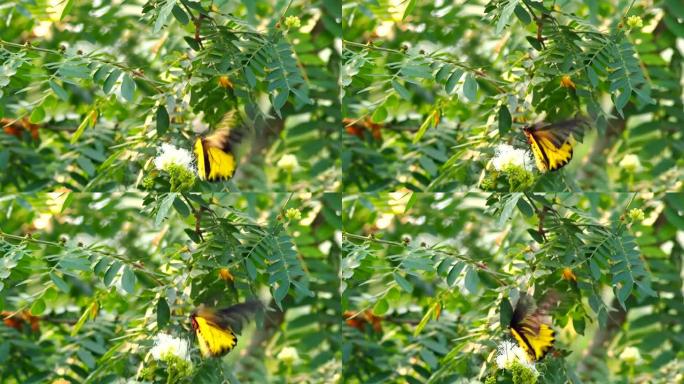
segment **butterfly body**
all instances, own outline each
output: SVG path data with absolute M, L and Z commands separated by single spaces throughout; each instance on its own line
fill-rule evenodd
M 257 301 L 249 301 L 244 303 L 221 309 L 215 309 L 201 306 L 191 313 L 190 318 L 192 328 L 196 335 L 201 354 L 205 357 L 220 357 L 230 352 L 237 344 L 237 340 L 236 332 L 240 332 L 243 322 L 253 313 L 257 311 L 262 305 Z
M 533 153 L 537 167 L 541 172 L 554 171 L 563 167 L 569 163 L 573 155 L 573 147 L 576 141 L 581 139 L 584 121 L 580 119 L 573 119 L 553 124 L 537 124 L 523 128 L 523 132 L 525 135 Z
M 521 347 L 528 355 L 531 361 L 537 361 L 542 359 L 551 349 L 555 340 L 555 334 L 551 326 L 551 322 L 547 314 L 549 307 L 555 304 L 556 300 L 555 295 L 549 295 L 539 307 L 535 307 L 532 297 L 523 293 L 520 297 L 515 307 L 509 327 L 511 334 Z

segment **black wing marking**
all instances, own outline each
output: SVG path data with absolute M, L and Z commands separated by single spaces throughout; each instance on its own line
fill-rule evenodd
M 234 305 L 227 308 L 217 310 L 218 325 L 224 328 L 229 328 L 240 334 L 244 322 L 245 322 L 255 313 L 263 308 L 263 304 L 260 302 L 255 300 L 251 300 L 246 302 Z
M 552 140 L 553 144 L 557 147 L 559 147 L 568 140 L 571 135 L 578 141 L 581 142 L 583 138 L 584 131 L 588 123 L 585 118 L 576 118 L 568 120 L 544 125 L 534 125 L 528 128 L 529 132 L 533 134 L 536 132 L 547 132 Z
M 201 140 L 201 144 L 203 153 L 204 163 L 204 167 L 205 173 L 204 178 L 208 180 L 210 173 L 211 169 L 211 165 L 209 160 L 209 156 L 205 143 L 205 139 L 203 138 Z

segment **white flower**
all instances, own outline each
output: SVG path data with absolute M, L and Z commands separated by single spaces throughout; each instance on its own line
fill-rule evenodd
M 641 164 L 638 156 L 633 154 L 629 154 L 624 156 L 622 160 L 620 161 L 619 166 L 623 168 L 629 172 L 633 172 L 640 169 L 641 168 Z
M 183 360 L 190 361 L 189 348 L 187 340 L 180 338 L 176 338 L 171 335 L 162 333 L 156 335 L 154 347 L 150 351 L 154 359 L 159 360 L 163 360 L 167 359 L 169 355 L 178 357 Z
M 640 350 L 635 347 L 626 347 L 620 355 L 619 358 L 627 363 L 632 364 L 639 362 L 641 360 L 641 356 L 639 351 Z
M 528 151 L 523 149 L 519 149 L 507 144 L 499 144 L 495 150 L 495 154 L 491 161 L 492 166 L 498 171 L 502 171 L 509 166 L 517 166 L 531 172 L 534 168 L 534 163 Z
M 504 340 L 498 347 L 498 354 L 495 360 L 497 365 L 501 369 L 508 369 L 515 362 L 519 363 L 532 371 L 536 374 L 539 374 L 533 362 L 529 358 L 527 353 L 518 345 L 508 340 Z
M 297 159 L 295 155 L 288 154 L 284 154 L 277 163 L 277 167 L 281 168 L 289 172 L 291 172 L 299 167 L 299 164 Z
M 174 164 L 179 165 L 188 169 L 193 170 L 192 162 L 193 164 L 193 158 L 191 154 L 187 149 L 179 148 L 167 143 L 162 144 L 158 155 L 154 160 L 155 167 L 160 170 L 166 170 L 170 165 Z
M 284 347 L 277 356 L 277 360 L 278 359 L 288 364 L 289 364 L 299 359 L 299 357 L 298 353 L 296 349 L 292 347 Z

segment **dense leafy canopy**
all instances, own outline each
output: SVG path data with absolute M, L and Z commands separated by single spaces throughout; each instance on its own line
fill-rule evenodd
M 132 1 L 8 0 L 0 6 L 0 382 L 15 383 L 485 383 L 671 383 L 684 381 L 684 196 L 681 192 L 684 179 L 684 7 L 680 0 L 319 0 L 136 0 Z M 532 337 L 544 328 L 546 345 L 536 353 Z
M 583 382 L 673 382 L 679 380 L 684 365 L 681 354 L 683 306 L 681 267 L 682 243 L 678 238 L 684 229 L 682 195 L 637 197 L 633 194 L 512 194 L 508 195 L 395 193 L 366 195 L 344 203 L 344 254 L 341 267 L 343 309 L 359 314 L 370 311 L 382 328 L 347 321 L 343 349 L 343 373 L 352 383 L 405 382 L 453 383 L 493 377 L 495 382 L 510 382 L 510 377 L 496 367 L 497 346 L 510 336 L 507 328 L 512 300 L 522 292 L 529 292 L 539 299 L 552 290 L 560 295 L 560 305 L 551 312 L 557 336 L 555 351 L 536 365 L 543 383 Z M 641 358 L 626 356 L 631 347 L 641 351 Z
M 404 187 L 419 191 L 445 191 L 474 189 L 558 191 L 575 190 L 650 190 L 656 179 L 660 188 L 672 189 L 682 180 L 682 67 L 682 50 L 675 43 L 684 36 L 681 21 L 684 11 L 680 1 L 643 2 L 492 0 L 488 2 L 358 1 L 343 9 L 344 42 L 343 108 L 346 121 L 345 150 L 342 157 L 345 190 L 360 192 Z M 532 123 L 562 121 L 579 115 L 587 118 L 590 126 L 582 143 L 576 146 L 574 160 L 562 171 L 535 175 L 533 182 L 510 186 L 508 181 L 484 183 L 494 175 L 490 164 L 499 143 L 529 149 L 521 128 Z M 354 127 L 376 123 L 373 132 Z
M 29 310 L 40 330 L 0 326 L 0 361 L 5 365 L 12 361 L 12 369 L 2 369 L 2 382 L 44 382 L 64 378 L 80 382 L 107 382 L 114 378 L 161 380 L 172 374 L 148 356 L 156 333 L 165 332 L 190 341 L 194 339 L 188 316 L 200 304 L 223 307 L 252 298 L 260 298 L 270 307 L 266 315 L 256 319 L 258 327 L 248 326 L 238 338 L 242 341 L 226 360 L 200 360 L 198 353 L 192 354 L 196 368 L 189 377 L 175 377 L 176 381 L 216 382 L 220 380 L 264 382 L 278 376 L 283 383 L 287 373 L 321 383 L 331 378 L 339 368 L 334 351 L 338 348 L 336 313 L 338 307 L 335 260 L 339 258 L 339 245 L 331 240 L 338 225 L 338 197 L 332 194 L 314 198 L 308 195 L 272 194 L 207 194 L 169 195 L 159 204 L 137 193 L 105 195 L 78 194 L 58 195 L 26 195 L 2 202 L 2 211 L 10 214 L 0 219 L 2 231 L 26 233 L 23 237 L 3 232 L 0 244 L 2 251 L 0 305 L 11 312 Z M 297 359 L 276 358 L 284 348 L 295 348 Z M 279 341 L 264 348 L 263 342 L 271 339 Z M 286 213 L 295 206 L 299 214 Z
M 5 190 L 68 189 L 87 191 L 121 190 L 126 187 L 141 187 L 143 179 L 155 171 L 151 161 L 162 142 L 190 150 L 194 138 L 217 127 L 227 111 L 237 110 L 240 117 L 233 128 L 242 139 L 236 149 L 239 159 L 238 173 L 231 184 L 196 186 L 200 189 L 229 190 L 286 191 L 301 188 L 316 191 L 336 189 L 338 148 L 333 139 L 339 132 L 340 112 L 336 79 L 339 57 L 332 44 L 340 29 L 334 21 L 336 11 L 334 0 L 311 6 L 308 2 L 248 3 L 152 0 L 142 6 L 94 2 L 80 3 L 66 0 L 51 8 L 46 2 L 20 1 L 3 4 L 0 17 L 7 26 L 0 31 L 0 115 L 3 127 L 21 122 L 37 124 L 36 139 L 21 133 L 0 136 L 0 168 L 13 170 L 0 175 L 0 184 Z M 293 166 L 278 165 L 278 161 L 289 154 L 299 159 Z M 297 23 L 285 23 L 287 15 L 298 15 Z M 165 185 L 163 179 L 154 182 Z

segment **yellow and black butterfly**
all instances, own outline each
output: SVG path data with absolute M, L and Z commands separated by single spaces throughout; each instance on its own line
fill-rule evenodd
M 194 145 L 194 152 L 196 157 L 198 174 L 201 180 L 216 181 L 228 180 L 233 177 L 237 165 L 235 156 L 232 149 L 232 145 L 238 139 L 238 135 L 231 130 L 236 121 L 236 110 L 226 113 L 217 128 L 212 134 L 202 137 L 197 138 Z
M 242 325 L 248 318 L 251 315 L 263 307 L 259 301 L 248 301 L 227 308 L 219 309 L 208 308 L 202 305 L 192 312 L 190 316 L 192 328 L 195 331 L 201 353 L 205 357 L 220 357 L 231 351 L 237 343 L 237 338 L 236 334 L 241 332 Z
M 511 333 L 522 349 L 526 351 L 531 361 L 536 361 L 542 359 L 549 351 L 553 346 L 555 338 L 554 332 L 551 326 L 551 320 L 548 314 L 548 310 L 557 303 L 557 294 L 553 292 L 546 296 L 539 306 L 536 306 L 532 297 L 522 292 L 514 310 L 509 327 Z
M 586 123 L 583 119 L 578 118 L 551 124 L 537 124 L 523 128 L 524 133 L 530 146 L 535 159 L 536 165 L 541 172 L 554 171 L 559 169 L 569 163 L 573 155 L 573 147 L 576 141 L 581 141 L 583 135 L 584 127 Z

